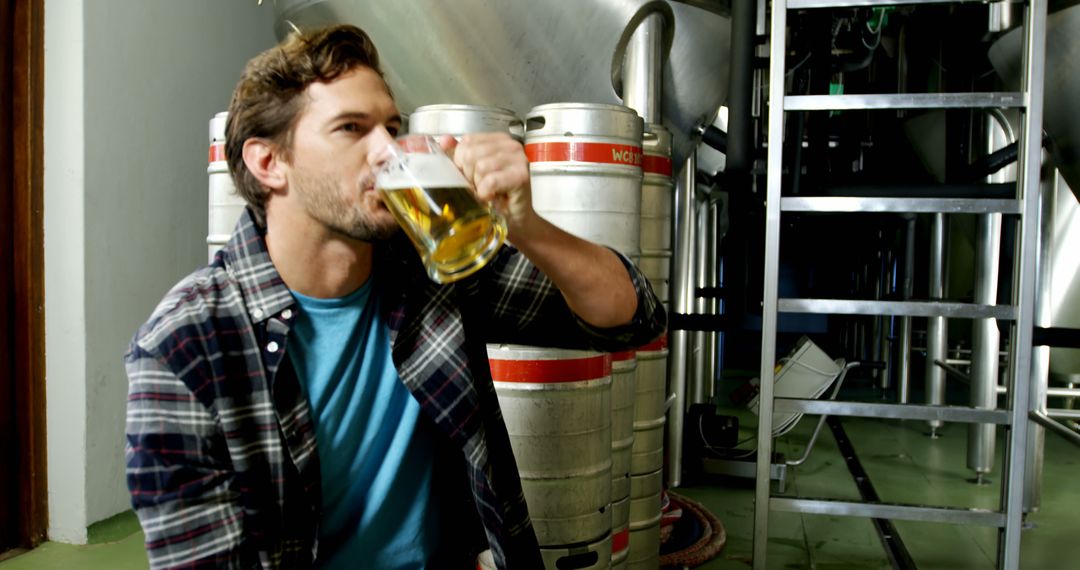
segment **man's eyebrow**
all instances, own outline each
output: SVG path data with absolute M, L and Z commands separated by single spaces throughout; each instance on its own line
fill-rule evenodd
M 364 121 L 369 120 L 372 116 L 368 113 L 357 111 L 346 111 L 333 116 L 327 123 L 333 123 L 348 119 Z M 401 123 L 402 119 L 400 115 L 395 114 L 386 121 L 389 123 L 394 122 Z

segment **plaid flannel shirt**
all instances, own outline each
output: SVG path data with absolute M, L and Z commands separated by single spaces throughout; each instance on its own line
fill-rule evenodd
M 148 322 L 138 330 L 124 359 L 130 381 L 126 427 L 127 482 L 142 527 L 152 568 L 307 568 L 316 556 L 321 501 L 319 469 L 311 411 L 286 355 L 290 329 L 299 309 L 267 254 L 263 233 L 246 211 L 229 241 L 210 264 L 184 279 L 165 296 Z M 402 238 L 377 244 L 374 269 L 380 281 L 380 306 L 390 330 L 393 360 L 401 379 L 421 405 L 421 420 L 436 440 L 436 492 L 442 511 L 453 518 L 440 526 L 442 548 L 433 566 L 439 568 L 474 568 L 477 551 L 490 546 L 499 568 L 543 568 L 490 374 L 484 343 L 495 342 L 617 350 L 643 345 L 664 332 L 665 314 L 643 275 L 623 258 L 638 294 L 638 310 L 630 325 L 608 329 L 592 328 L 570 312 L 557 289 L 521 254 L 508 245 L 480 273 L 452 285 L 438 285 L 427 279 L 411 245 Z

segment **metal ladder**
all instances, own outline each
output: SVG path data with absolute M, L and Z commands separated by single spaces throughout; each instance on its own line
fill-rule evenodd
M 1036 249 L 1038 231 L 1043 85 L 1047 0 L 1027 0 L 1024 22 L 1025 45 L 1022 93 L 972 93 L 785 96 L 787 10 L 959 2 L 954 0 L 772 0 L 770 39 L 766 228 L 759 408 L 759 420 L 754 517 L 753 568 L 766 569 L 769 513 L 775 511 L 979 525 L 999 528 L 998 568 L 1018 569 L 1023 516 L 1025 449 L 1028 434 Z M 999 306 L 946 302 L 906 302 L 778 298 L 780 220 L 782 212 L 1001 213 L 1020 217 L 1012 304 Z M 1023 114 L 1015 200 L 988 199 L 817 197 L 781 197 L 783 112 L 873 109 L 942 109 L 946 108 L 1020 108 Z M 994 318 L 1011 323 L 1009 409 L 986 410 L 966 407 L 826 401 L 774 398 L 774 369 L 778 312 L 859 315 L 890 315 L 915 317 Z M 994 424 L 1009 426 L 1000 510 L 972 509 L 771 496 L 770 468 L 773 450 L 770 418 L 774 411 L 847 416 Z

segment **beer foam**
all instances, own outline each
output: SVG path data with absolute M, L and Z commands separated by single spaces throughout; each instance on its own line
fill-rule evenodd
M 404 188 L 417 186 L 433 188 L 468 187 L 468 183 L 464 176 L 451 160 L 444 155 L 416 153 L 405 155 L 403 160 L 404 168 L 393 167 L 378 174 L 376 180 L 376 187 L 385 189 Z

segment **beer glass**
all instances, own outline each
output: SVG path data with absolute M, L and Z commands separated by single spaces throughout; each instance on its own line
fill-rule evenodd
M 478 202 L 469 183 L 433 137 L 421 135 L 408 135 L 398 139 L 391 147 L 391 158 L 377 170 L 375 185 L 387 206 L 416 248 L 431 279 L 439 283 L 451 283 L 472 274 L 484 266 L 494 255 L 503 242 L 507 232 L 505 219 L 496 211 Z

